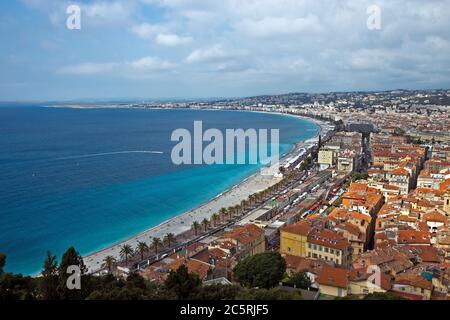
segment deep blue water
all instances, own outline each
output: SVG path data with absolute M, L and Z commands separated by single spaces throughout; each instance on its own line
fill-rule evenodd
M 258 170 L 258 165 L 220 165 L 174 166 L 170 158 L 172 148 L 177 143 L 169 141 L 172 131 L 177 128 L 192 129 L 194 120 L 202 120 L 204 128 L 217 128 L 223 130 L 230 128 L 255 128 L 280 129 L 280 152 L 285 153 L 299 140 L 309 139 L 317 133 L 318 128 L 313 123 L 284 116 L 244 112 L 220 111 L 117 109 L 59 109 L 39 107 L 1 107 L 0 112 L 0 251 L 8 254 L 6 270 L 28 274 L 39 272 L 47 251 L 50 250 L 59 257 L 72 244 L 83 254 L 87 254 L 147 229 L 196 206 L 212 198 Z M 125 151 L 142 151 L 162 151 L 164 154 L 136 153 L 119 153 Z

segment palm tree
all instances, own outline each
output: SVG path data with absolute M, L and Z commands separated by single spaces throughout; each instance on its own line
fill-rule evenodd
M 128 264 L 128 260 L 129 256 L 133 254 L 133 250 L 131 246 L 127 244 L 123 244 L 120 251 L 121 258 L 124 259 L 126 264 Z
M 140 254 L 141 256 L 141 260 L 143 260 L 144 259 L 144 255 L 149 249 L 148 245 L 144 242 L 138 242 L 137 249 L 137 250 Z
M 110 274 L 114 268 L 116 263 L 116 259 L 115 258 L 111 256 L 108 256 L 104 258 L 103 262 L 102 267 L 107 269 Z
M 221 208 L 219 211 L 220 216 L 221 214 L 222 220 L 223 222 L 227 214 L 227 210 L 225 208 Z
M 213 223 L 214 227 L 218 226 L 217 225 L 217 222 L 220 218 L 218 214 L 216 213 L 215 213 L 211 216 L 211 220 Z
M 230 207 L 226 210 L 228 211 L 229 219 L 230 220 L 231 220 L 233 215 L 234 215 L 234 208 L 232 207 Z
M 152 242 L 152 246 L 155 252 L 156 255 L 158 252 L 158 248 L 161 243 L 161 239 L 160 239 L 156 237 L 154 238 L 153 238 Z
M 243 209 L 243 211 L 245 211 L 247 207 L 248 204 L 247 199 L 246 201 L 245 199 L 241 201 L 241 206 Z
M 209 219 L 204 218 L 202 222 L 203 227 L 204 225 L 205 231 L 206 232 L 208 227 L 210 223 L 208 220 Z
M 192 228 L 194 229 L 195 235 L 196 237 L 197 235 L 198 229 L 200 226 L 200 224 L 196 221 L 195 220 L 192 224 Z
M 166 242 L 167 243 L 169 248 L 170 248 L 172 243 L 174 243 L 176 238 L 175 237 L 173 233 L 168 233 L 164 238 L 164 242 Z

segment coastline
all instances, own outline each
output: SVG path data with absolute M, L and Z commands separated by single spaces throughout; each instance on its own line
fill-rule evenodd
M 152 238 L 157 237 L 162 239 L 167 233 L 172 233 L 178 235 L 189 230 L 193 222 L 203 220 L 204 218 L 209 219 L 211 215 L 217 212 L 223 207 L 229 207 L 239 204 L 242 200 L 247 199 L 249 195 L 259 192 L 277 183 L 279 180 L 269 176 L 262 175 L 260 170 L 259 170 L 211 199 L 202 203 L 196 207 L 141 232 L 126 239 L 115 242 L 111 245 L 91 253 L 83 257 L 84 262 L 90 273 L 94 273 L 100 270 L 105 257 L 112 256 L 118 260 L 120 259 L 120 249 L 122 245 L 127 244 L 134 248 L 136 247 L 138 242 L 142 241 L 150 244 Z M 301 148 L 305 148 L 317 141 L 319 135 L 323 135 L 325 122 L 316 119 L 308 118 L 303 116 L 276 112 L 254 111 L 245 111 L 248 112 L 256 112 L 273 114 L 299 118 L 312 122 L 318 127 L 318 131 L 314 137 L 295 143 L 290 150 L 283 155 L 280 160 L 280 165 L 295 154 L 297 154 Z

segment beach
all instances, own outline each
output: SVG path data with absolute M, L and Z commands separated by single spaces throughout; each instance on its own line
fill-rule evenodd
M 158 238 L 163 239 L 166 234 L 170 233 L 178 235 L 189 230 L 194 221 L 200 222 L 204 219 L 210 219 L 213 214 L 218 212 L 222 208 L 226 208 L 240 204 L 242 200 L 246 199 L 252 194 L 257 193 L 266 189 L 280 181 L 272 176 L 264 175 L 258 171 L 238 184 L 220 194 L 213 199 L 193 209 L 186 212 L 125 240 L 116 243 L 104 249 L 95 252 L 84 257 L 84 262 L 90 273 L 98 271 L 102 268 L 103 261 L 107 256 L 111 256 L 120 261 L 120 251 L 122 246 L 126 244 L 131 246 L 134 249 L 140 241 L 151 244 L 152 238 Z M 293 156 L 297 155 L 302 148 L 306 148 L 316 142 L 319 134 L 323 133 L 325 123 L 320 121 L 308 118 L 307 120 L 315 123 L 320 129 L 315 137 L 307 140 L 298 142 L 280 161 L 281 165 Z M 288 116 L 305 118 L 301 116 L 282 114 Z

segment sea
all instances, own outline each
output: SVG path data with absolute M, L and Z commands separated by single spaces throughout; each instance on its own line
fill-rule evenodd
M 235 111 L 122 109 L 103 108 L 93 109 L 54 108 L 36 105 L 2 105 L 0 109 L 0 252 L 7 254 L 6 271 L 28 275 L 40 273 L 47 251 L 53 252 L 59 258 L 68 247 L 73 246 L 84 256 L 141 232 L 198 206 L 223 192 L 260 169 L 261 164 L 233 165 L 175 165 L 171 160 L 171 152 L 177 142 L 171 141 L 171 135 L 174 130 L 181 128 L 192 130 L 194 121 L 202 121 L 204 129 L 217 128 L 223 132 L 227 129 L 280 129 L 280 153 L 285 154 L 291 150 L 295 143 L 314 137 L 319 129 L 313 122 L 283 115 Z

